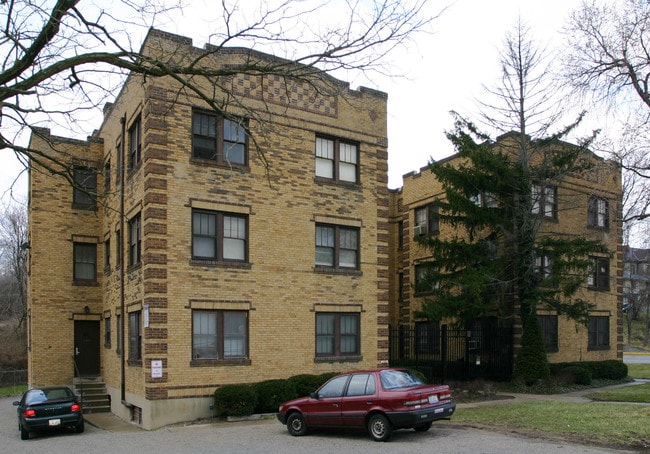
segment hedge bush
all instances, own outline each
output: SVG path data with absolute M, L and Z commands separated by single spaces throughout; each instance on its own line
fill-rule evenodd
M 583 385 L 590 385 L 592 382 L 592 372 L 587 368 L 577 365 L 570 365 L 560 370 L 558 375 L 564 379 L 568 383 Z
M 252 384 L 238 384 L 226 385 L 219 388 L 214 392 L 214 402 L 215 416 L 219 417 L 236 416 L 246 416 L 255 413 L 272 413 L 277 411 L 279 406 L 283 402 L 308 395 L 317 389 L 330 378 L 339 374 L 335 373 L 326 373 L 318 375 L 304 374 L 294 376 L 287 379 L 274 379 Z
M 587 369 L 591 372 L 593 379 L 603 379 L 618 380 L 626 378 L 628 375 L 628 368 L 626 364 L 618 360 L 607 360 L 603 361 L 591 361 L 579 362 L 555 363 L 550 365 L 552 374 L 557 375 L 561 370 L 571 366 L 578 366 Z
M 257 397 L 254 411 L 257 413 L 269 413 L 276 412 L 280 404 L 286 401 L 293 399 L 297 397 L 296 391 L 292 383 L 287 380 L 277 379 L 268 380 L 251 385 Z
M 217 389 L 214 394 L 214 403 L 215 415 L 223 417 L 230 416 L 244 416 L 252 414 L 256 405 L 256 393 L 252 386 L 240 384 L 234 384 L 230 385 L 225 385 Z

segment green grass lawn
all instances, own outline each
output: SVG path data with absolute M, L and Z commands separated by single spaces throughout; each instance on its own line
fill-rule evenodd
M 650 379 L 650 364 L 628 364 L 628 375 L 633 378 L 640 379 Z
M 27 390 L 27 386 L 23 384 L 23 386 L 0 387 L 0 397 L 19 396 L 20 396 Z
M 552 401 L 522 403 L 497 405 L 458 409 L 451 421 L 531 430 L 574 437 L 584 441 L 608 446 L 637 447 L 650 445 L 650 406 L 642 406 L 627 404 L 587 403 L 573 403 Z
M 643 383 L 645 384 L 631 385 L 614 389 L 595 392 L 587 395 L 588 398 L 599 401 L 622 402 L 627 402 L 650 403 L 650 383 Z

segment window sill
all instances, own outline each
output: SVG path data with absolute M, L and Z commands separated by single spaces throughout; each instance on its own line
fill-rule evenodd
M 587 229 L 597 231 L 605 232 L 605 233 L 610 231 L 609 226 L 588 225 L 587 225 Z
M 592 291 L 601 292 L 609 292 L 610 290 L 610 288 L 601 288 L 592 286 L 588 286 L 588 290 Z
M 95 280 L 73 280 L 72 286 L 86 287 L 98 287 L 99 283 Z
M 251 269 L 252 264 L 248 262 L 230 261 L 221 261 L 205 259 L 190 259 L 190 265 L 195 266 L 219 267 L 230 268 Z
M 354 269 L 332 268 L 320 266 L 314 266 L 314 273 L 321 274 L 327 274 L 349 276 L 362 276 L 363 274 L 362 270 Z
M 130 366 L 138 367 L 142 367 L 142 360 L 140 359 L 137 360 L 133 359 L 128 359 L 127 361 L 127 365 Z
M 190 367 L 202 367 L 225 366 L 250 366 L 252 362 L 249 358 L 232 358 L 230 359 L 195 359 L 190 361 Z
M 356 362 L 360 362 L 364 359 L 362 355 L 351 355 L 349 356 L 317 356 L 313 359 L 315 363 L 337 363 Z
M 606 346 L 588 346 L 588 351 L 604 351 L 609 350 L 612 348 L 608 345 L 604 345 Z
M 362 185 L 358 182 L 351 182 L 315 176 L 313 181 L 317 184 L 329 185 L 333 186 L 344 187 L 348 189 L 358 190 L 362 190 Z
M 202 158 L 193 156 L 190 159 L 190 164 L 204 166 L 219 168 L 230 170 L 238 170 L 242 173 L 250 173 L 250 169 L 249 165 L 245 164 L 235 163 L 222 162 L 215 159 Z
M 142 266 L 142 262 L 138 262 L 138 263 L 131 265 L 128 266 L 126 271 L 128 272 L 126 273 L 131 273 L 139 270 Z
M 72 209 L 86 211 L 91 211 L 96 212 L 98 209 L 96 204 L 89 205 L 91 204 L 72 203 Z

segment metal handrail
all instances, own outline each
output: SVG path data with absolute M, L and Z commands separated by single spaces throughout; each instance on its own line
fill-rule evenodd
M 75 355 L 72 355 L 72 358 L 76 375 L 79 381 L 80 395 L 80 402 L 83 409 L 84 406 L 84 383 L 77 364 L 76 360 Z M 74 379 L 73 377 L 73 381 L 74 383 Z

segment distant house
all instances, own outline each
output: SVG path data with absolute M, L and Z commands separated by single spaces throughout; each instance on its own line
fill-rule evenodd
M 623 282 L 622 305 L 623 311 L 628 313 L 632 316 L 634 316 L 644 309 L 650 310 L 650 249 L 634 248 L 625 245 L 623 248 L 624 259 Z
M 591 361 L 622 358 L 622 328 L 620 310 L 623 269 L 622 234 L 620 219 L 622 187 L 620 167 L 592 155 L 593 169 L 571 174 L 537 192 L 546 196 L 534 206 L 542 222 L 541 235 L 580 237 L 601 240 L 610 252 L 594 255 L 592 273 L 579 291 L 580 296 L 594 305 L 587 327 L 542 306 L 537 310 L 550 362 Z M 419 291 L 416 285 L 422 271 L 419 262 L 427 259 L 429 251 L 418 244 L 416 238 L 423 235 L 447 237 L 454 233 L 449 225 L 439 222 L 436 200 L 444 196 L 442 186 L 426 166 L 421 171 L 404 175 L 404 186 L 390 193 L 390 290 L 391 360 L 411 359 L 448 362 L 449 366 L 464 362 L 468 367 L 488 369 L 493 366 L 496 378 L 505 378 L 519 345 L 522 328 L 518 311 L 514 308 L 508 313 L 496 313 L 458 331 L 461 344 L 452 352 L 451 337 L 447 348 L 442 348 L 439 338 L 442 326 L 453 321 L 427 320 L 417 316 L 427 292 Z M 508 148 L 519 134 L 505 134 L 497 139 L 495 147 Z M 495 343 L 496 328 L 509 328 L 499 331 L 507 340 Z M 445 163 L 460 163 L 457 155 L 445 159 Z M 475 202 L 486 204 L 499 202 L 485 197 Z M 431 342 L 431 332 L 437 340 Z M 489 364 L 490 358 L 498 363 Z
M 368 89 L 351 90 L 347 84 L 322 75 L 337 91 L 320 91 L 309 82 L 232 71 L 223 81 L 238 98 L 220 117 L 200 98 L 182 89 L 172 78 L 129 76 L 114 102 L 106 107 L 103 124 L 85 141 L 55 136 L 45 129 L 35 129 L 29 146 L 69 164 L 75 185 L 31 162 L 29 194 L 30 275 L 28 287 L 29 383 L 33 386 L 78 381 L 87 377 L 105 384 L 112 412 L 147 429 L 210 415 L 214 389 L 229 383 L 250 383 L 302 373 L 317 373 L 370 368 L 387 364 L 388 276 L 388 222 L 386 93 Z M 189 58 L 201 54 L 190 39 L 151 29 L 143 45 L 143 53 L 163 52 L 162 58 Z M 274 57 L 246 49 L 214 49 L 206 60 L 217 67 L 232 68 L 245 62 L 279 62 Z M 217 89 L 215 98 L 226 96 Z

